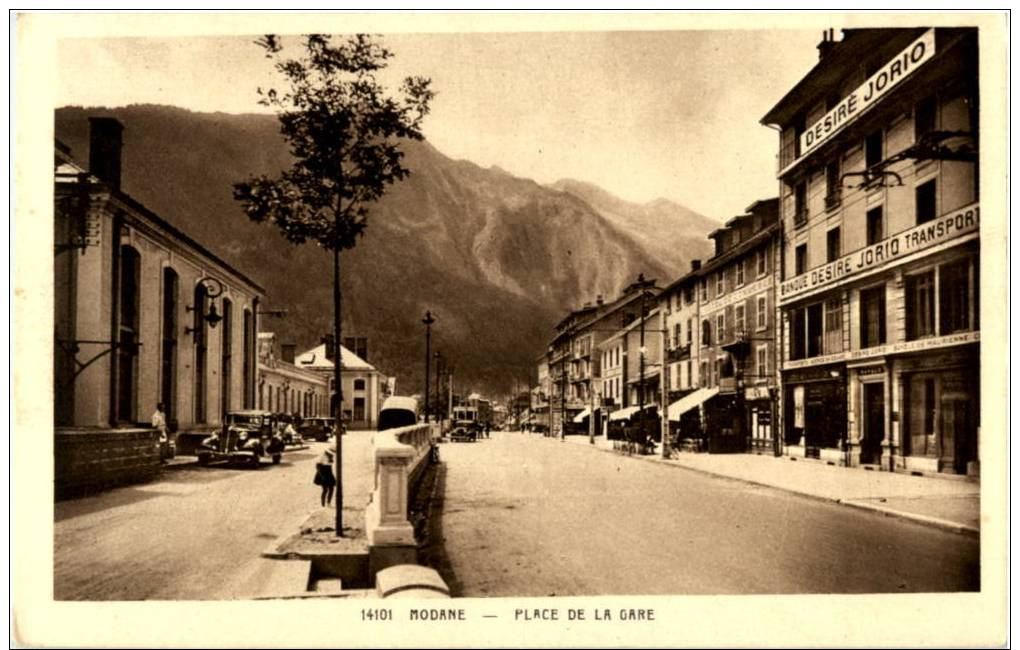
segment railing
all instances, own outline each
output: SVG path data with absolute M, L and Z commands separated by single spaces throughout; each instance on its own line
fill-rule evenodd
M 433 444 L 439 433 L 439 423 L 428 423 L 377 432 L 374 437 L 375 482 L 370 501 L 366 510 L 366 527 L 369 544 L 373 546 L 415 546 L 414 530 L 408 518 L 408 507 L 411 489 L 432 454 Z

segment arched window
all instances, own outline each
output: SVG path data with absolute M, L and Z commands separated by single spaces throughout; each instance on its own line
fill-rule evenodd
M 162 333 L 160 379 L 160 402 L 164 405 L 166 418 L 170 422 L 174 422 L 176 418 L 176 379 L 177 375 L 178 299 L 179 278 L 177 273 L 171 267 L 165 267 L 163 271 L 162 322 Z
M 133 422 L 137 420 L 136 407 L 137 399 L 137 365 L 139 322 L 139 289 L 140 255 L 134 248 L 125 245 L 120 248 L 118 276 L 118 295 L 116 363 L 116 392 L 114 422 Z
M 208 335 L 206 323 L 204 316 L 207 312 L 208 302 L 208 294 L 205 285 L 201 283 L 195 286 L 193 311 L 194 323 L 195 369 L 194 396 L 195 422 L 200 423 L 206 422 L 207 363 Z

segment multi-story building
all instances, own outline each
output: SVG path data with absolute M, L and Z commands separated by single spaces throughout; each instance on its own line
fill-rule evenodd
M 819 47 L 819 63 L 764 116 L 762 122 L 780 129 L 779 172 L 783 245 L 778 300 L 781 317 L 782 428 L 788 454 L 818 457 L 834 463 L 923 472 L 977 473 L 980 405 L 978 295 L 979 286 L 978 105 L 977 30 L 972 28 L 846 29 L 838 42 L 828 33 Z
M 664 363 L 662 380 L 665 388 L 666 403 L 670 405 L 668 418 L 671 435 L 679 439 L 701 437 L 700 411 L 696 407 L 700 402 L 695 399 L 681 400 L 698 390 L 698 363 L 700 346 L 697 345 L 697 334 L 700 322 L 700 307 L 698 295 L 700 260 L 692 260 L 691 271 L 667 286 L 659 297 L 663 349 L 661 353 Z
M 256 403 L 257 408 L 280 413 L 298 414 L 303 417 L 327 416 L 331 415 L 329 407 L 329 378 L 322 373 L 295 366 L 295 346 L 291 344 L 282 344 L 278 356 L 275 333 L 261 331 L 258 335 L 259 352 L 258 356 L 257 398 Z
M 170 432 L 204 434 L 222 423 L 225 412 L 254 406 L 257 316 L 265 292 L 258 284 L 120 189 L 123 125 L 113 118 L 91 118 L 89 170 L 74 160 L 69 149 L 58 141 L 55 153 L 54 362 L 54 417 L 57 430 L 57 485 L 86 482 L 98 486 L 140 477 L 160 461 L 152 451 L 150 421 L 158 403 L 162 403 Z
M 349 426 L 356 429 L 372 429 L 376 427 L 384 395 L 385 376 L 375 367 L 341 344 L 340 349 L 342 357 L 341 375 L 342 387 L 342 413 Z M 297 357 L 295 364 L 298 368 L 312 371 L 326 378 L 329 383 L 331 399 L 335 393 L 333 385 L 334 381 L 333 345 L 323 343 L 318 346 L 304 352 Z

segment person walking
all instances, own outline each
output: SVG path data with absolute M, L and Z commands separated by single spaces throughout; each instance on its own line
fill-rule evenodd
M 155 411 L 150 418 L 151 427 L 157 431 L 159 435 L 160 463 L 166 463 L 169 455 L 168 451 L 169 443 L 168 445 L 167 424 L 163 403 L 157 403 Z
M 331 445 L 320 455 L 316 462 L 315 477 L 313 483 L 322 487 L 321 497 L 321 503 L 323 507 L 331 506 L 334 490 L 336 485 L 336 481 L 333 471 L 333 466 L 335 451 Z

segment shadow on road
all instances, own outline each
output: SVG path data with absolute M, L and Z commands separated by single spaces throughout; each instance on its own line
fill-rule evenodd
M 442 523 L 445 497 L 446 473 L 446 463 L 440 462 L 430 466 L 419 487 L 416 506 L 424 506 L 420 516 L 421 530 L 416 530 L 422 540 L 418 549 L 419 564 L 433 568 L 438 571 L 450 590 L 450 596 L 457 597 L 461 592 L 461 586 L 454 572 L 445 547 Z

